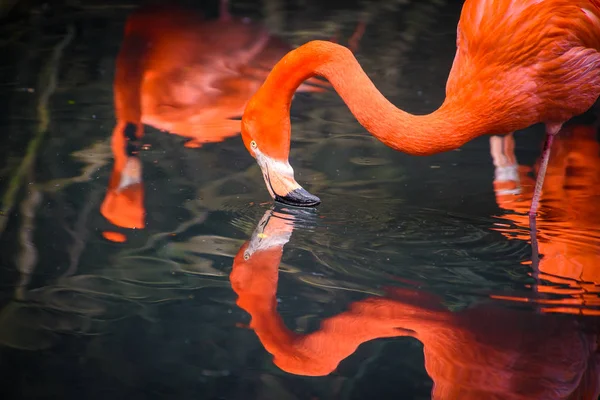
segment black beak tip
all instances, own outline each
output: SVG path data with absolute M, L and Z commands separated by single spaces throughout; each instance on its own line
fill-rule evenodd
M 292 191 L 285 196 L 276 195 L 275 200 L 276 201 L 287 205 L 299 207 L 314 207 L 320 204 L 321 200 L 301 187 Z

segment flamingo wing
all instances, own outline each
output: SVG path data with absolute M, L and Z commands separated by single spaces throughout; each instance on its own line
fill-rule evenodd
M 459 97 L 463 103 L 482 104 L 484 109 L 501 111 L 497 125 L 504 121 L 507 129 L 523 127 L 542 121 L 564 121 L 587 110 L 595 101 L 600 93 L 600 0 L 468 0 L 464 3 L 457 31 L 457 51 L 446 88 L 447 97 Z

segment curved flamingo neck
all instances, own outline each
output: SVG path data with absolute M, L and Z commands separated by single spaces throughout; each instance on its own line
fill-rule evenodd
M 365 73 L 351 51 L 342 46 L 327 41 L 312 41 L 288 53 L 273 69 L 267 79 L 248 104 L 244 114 L 242 130 L 253 131 L 255 136 L 260 136 L 259 145 L 262 152 L 281 159 L 286 159 L 289 153 L 290 127 L 289 113 L 292 96 L 301 83 L 312 76 L 318 75 L 324 77 L 329 81 L 363 127 L 385 144 L 397 150 L 413 155 L 428 155 L 457 148 L 489 130 L 491 126 L 484 118 L 472 108 L 463 103 L 467 96 L 452 99 L 447 98 L 439 109 L 428 115 L 416 116 L 400 110 L 385 98 Z M 283 140 L 287 140 L 288 145 L 284 146 Z
M 275 364 L 287 372 L 309 376 L 324 376 L 335 370 L 340 362 L 355 352 L 362 343 L 375 339 L 406 336 L 420 337 L 440 326 L 440 321 L 447 319 L 446 314 L 436 300 L 426 296 L 407 295 L 404 303 L 389 298 L 369 298 L 353 304 L 348 311 L 324 320 L 319 330 L 308 334 L 299 334 L 287 328 L 277 309 L 277 291 L 282 245 L 255 253 L 246 261 L 243 256 L 249 244 L 244 244 L 235 259 L 230 277 L 231 286 L 238 296 L 236 304 L 251 315 L 250 328 L 254 330 L 266 350 L 273 355 Z M 404 294 L 399 288 L 392 293 Z M 424 303 L 426 307 L 420 306 L 416 303 Z

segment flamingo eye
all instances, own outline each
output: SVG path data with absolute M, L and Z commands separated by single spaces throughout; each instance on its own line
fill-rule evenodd
M 257 145 L 255 141 L 253 139 L 250 143 L 251 146 L 254 150 L 257 146 Z

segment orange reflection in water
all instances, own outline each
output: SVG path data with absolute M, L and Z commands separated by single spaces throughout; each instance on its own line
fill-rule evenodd
M 434 382 L 432 398 L 437 400 L 502 399 L 596 399 L 600 393 L 600 356 L 597 350 L 598 334 L 583 333 L 578 317 L 558 314 L 543 315 L 521 310 L 501 307 L 496 303 L 483 303 L 459 312 L 451 312 L 444 308 L 437 297 L 427 292 L 410 289 L 387 288 L 385 296 L 368 298 L 351 304 L 345 312 L 323 320 L 318 330 L 308 334 L 298 334 L 287 328 L 277 310 L 278 269 L 284 247 L 294 230 L 294 216 L 281 212 L 267 211 L 250 240 L 243 245 L 235 258 L 230 278 L 233 289 L 238 296 L 237 304 L 251 315 L 250 325 L 279 368 L 290 373 L 312 376 L 327 375 L 336 369 L 341 360 L 351 355 L 360 344 L 373 339 L 406 336 L 414 337 L 424 344 L 425 369 Z
M 565 128 L 555 139 L 546 175 L 541 202 L 543 207 L 536 223 L 537 250 L 540 256 L 539 262 L 534 259 L 534 269 L 541 281 L 535 287 L 536 293 L 546 297 L 536 299 L 545 312 L 600 314 L 600 184 L 600 145 L 595 127 L 588 125 L 573 125 Z M 491 147 L 496 171 L 494 186 L 498 205 L 511 213 L 501 216 L 515 225 L 494 227 L 509 239 L 530 240 L 528 209 L 531 201 L 535 180 L 528 175 L 530 168 L 518 165 L 514 153 L 514 138 L 510 135 L 503 138 L 496 138 Z M 510 300 L 533 301 L 528 298 L 515 296 L 496 296 Z
M 276 62 L 292 48 L 282 40 L 270 34 L 262 24 L 231 16 L 226 9 L 226 0 L 222 0 L 222 15 L 216 20 L 207 20 L 195 11 L 172 6 L 154 6 L 140 9 L 132 14 L 127 20 L 124 39 L 117 59 L 114 85 L 116 114 L 118 122 L 135 124 L 138 138 L 142 135 L 142 124 L 147 124 L 159 129 L 192 139 L 187 146 L 196 147 L 207 142 L 219 142 L 240 132 L 240 118 L 247 102 L 255 91 L 259 88 Z M 321 92 L 323 88 L 306 84 L 300 87 L 300 91 Z M 312 79 L 308 83 L 328 84 L 320 79 Z
M 142 165 L 138 155 L 144 124 L 188 138 L 187 147 L 199 147 L 204 143 L 221 141 L 240 132 L 241 123 L 240 119 L 246 104 L 279 59 L 292 49 L 285 41 L 270 34 L 262 24 L 230 15 L 227 9 L 227 0 L 220 0 L 221 14 L 218 19 L 208 20 L 196 11 L 175 6 L 150 6 L 142 8 L 130 15 L 126 23 L 124 38 L 116 62 L 114 85 L 114 99 L 117 122 L 112 135 L 112 149 L 115 161 L 106 196 L 101 207 L 101 214 L 114 225 L 125 228 L 145 228 L 144 191 L 142 177 Z M 301 85 L 299 92 L 321 92 L 331 85 L 321 79 L 313 78 Z M 364 24 L 360 23 L 350 42 L 355 48 L 364 30 Z
M 100 208 L 101 214 L 113 224 L 119 227 L 133 229 L 143 229 L 145 225 L 144 187 L 142 173 L 142 164 L 137 151 L 127 154 L 127 139 L 120 131 L 125 124 L 119 123 L 113 132 L 111 143 L 111 148 L 114 159 L 114 163 L 106 194 Z

